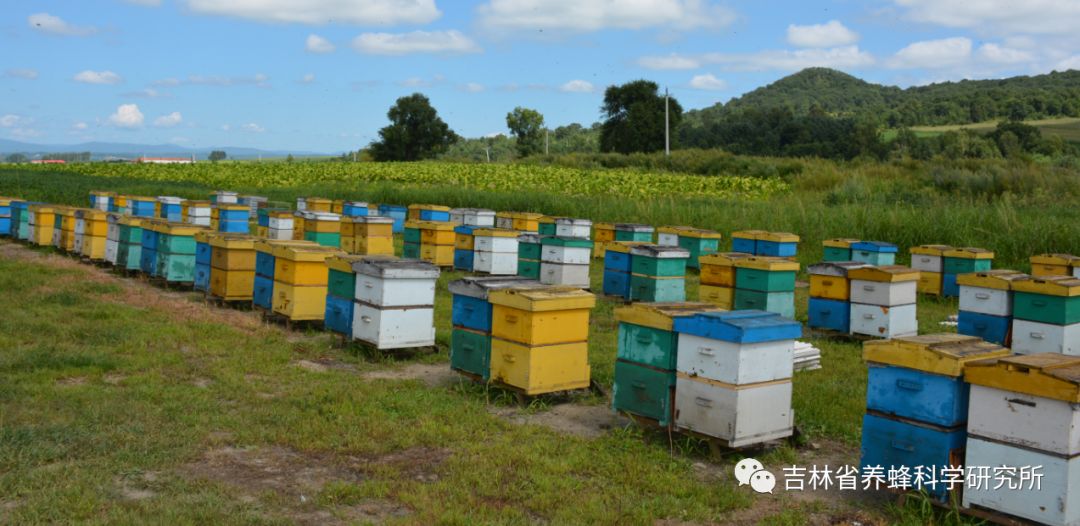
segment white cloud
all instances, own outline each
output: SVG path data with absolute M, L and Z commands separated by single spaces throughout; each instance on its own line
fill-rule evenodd
M 85 70 L 73 76 L 73 80 L 83 83 L 105 85 L 113 85 L 121 83 L 123 80 L 121 76 L 111 71 L 97 71 Z
M 816 48 L 793 50 L 766 50 L 757 52 L 740 54 L 724 53 L 709 53 L 700 57 L 703 63 L 718 64 L 731 71 L 765 71 L 769 70 L 796 71 L 809 67 L 826 67 L 842 69 L 855 69 L 875 64 L 875 59 L 870 53 L 860 50 L 857 45 L 824 49 Z
M 997 64 L 1014 64 L 1032 61 L 1034 58 L 1032 54 L 1026 51 L 1016 49 L 1003 46 L 993 43 L 986 43 L 979 47 L 977 53 L 980 59 Z
M 859 41 L 859 35 L 836 20 L 832 20 L 824 24 L 808 25 L 789 25 L 787 31 L 787 42 L 797 47 L 826 48 L 851 45 Z
M 17 115 L 11 114 L 7 114 L 0 117 L 0 127 L 7 128 L 13 128 L 25 122 L 25 119 Z
M 307 73 L 301 78 L 299 82 L 305 84 L 310 84 L 315 82 L 316 78 L 315 74 L 311 73 Z
M 593 84 L 587 81 L 581 80 L 572 80 L 560 86 L 559 90 L 564 92 L 573 93 L 591 93 L 595 91 L 595 88 Z
M 480 52 L 481 48 L 470 38 L 457 30 L 447 31 L 417 31 L 396 34 L 386 33 L 365 33 L 358 36 L 352 41 L 353 48 L 359 53 L 378 55 L 402 55 L 414 53 L 458 54 Z
M 159 127 L 173 127 L 181 123 L 183 120 L 181 113 L 173 111 L 172 113 L 158 117 L 154 122 L 154 126 Z
M 8 69 L 5 73 L 5 77 L 18 78 L 28 80 L 34 80 L 38 78 L 39 74 L 37 70 L 21 68 L 15 68 L 13 69 Z
M 144 122 L 144 116 L 136 104 L 124 104 L 119 106 L 116 111 L 108 119 L 110 123 L 117 127 L 130 128 L 134 128 L 141 127 Z
M 427 87 L 431 85 L 431 81 L 423 78 L 417 77 L 411 77 L 404 80 L 398 82 L 398 85 L 405 87 Z
M 91 26 L 82 27 L 72 25 L 60 18 L 46 13 L 38 13 L 28 16 L 28 25 L 34 30 L 50 34 L 66 36 L 88 36 L 96 33 L 97 29 Z
M 602 1 L 574 0 L 490 0 L 477 8 L 482 26 L 493 29 L 509 31 L 525 30 L 530 31 L 564 31 L 585 32 L 612 28 L 619 29 L 640 29 L 652 27 L 664 27 L 680 29 L 691 29 L 727 26 L 735 20 L 735 14 L 729 9 L 705 0 L 606 0 Z
M 481 84 L 473 82 L 468 82 L 460 87 L 465 91 L 471 93 L 479 93 L 485 91 L 485 86 Z
M 937 69 L 953 67 L 964 63 L 971 57 L 972 49 L 972 41 L 964 36 L 944 39 L 915 42 L 898 51 L 889 62 L 890 67 L 902 69 L 917 68 Z
M 86 122 L 81 121 L 77 121 L 72 124 L 72 129 L 76 131 L 83 131 L 87 130 L 89 126 Z
M 152 88 L 146 88 L 121 94 L 123 97 L 136 98 L 164 98 L 171 97 L 171 95 Z
M 156 7 L 161 5 L 161 0 L 126 0 L 128 3 L 150 7 Z
M 1057 63 L 1054 69 L 1058 71 L 1075 70 L 1080 70 L 1080 55 L 1073 55 Z
M 305 49 L 307 52 L 320 54 L 331 53 L 336 50 L 336 46 L 325 38 L 315 34 L 310 34 L 307 38 L 305 44 Z
M 723 80 L 718 78 L 711 74 L 702 74 L 693 77 L 690 82 L 690 86 L 695 89 L 704 90 L 711 90 L 713 91 L 727 89 L 727 83 Z
M 240 126 L 242 130 L 253 133 L 261 133 L 265 131 L 265 128 L 255 123 L 247 123 Z
M 227 124 L 224 124 L 221 126 L 221 130 L 227 132 L 231 130 L 231 125 Z
M 639 65 L 648 69 L 659 70 L 681 70 L 696 69 L 701 66 L 700 61 L 697 59 L 673 53 L 666 56 L 651 56 L 641 57 L 638 61 Z
M 187 0 L 188 7 L 195 12 L 206 14 L 232 16 L 266 22 L 316 24 L 337 23 L 386 26 L 402 24 L 420 25 L 429 23 L 439 18 L 442 14 L 437 8 L 434 0 Z
M 1070 0 L 893 0 L 897 5 L 907 9 L 907 17 L 913 20 L 950 27 L 975 29 L 989 34 L 1011 34 L 1015 33 L 1072 35 L 1080 24 L 1080 2 Z
M 15 128 L 10 131 L 12 136 L 19 138 L 34 138 L 42 136 L 44 133 L 36 129 L 30 128 Z
M 233 77 L 219 76 L 190 75 L 185 79 L 181 79 L 173 77 L 158 80 L 153 82 L 153 86 L 164 87 L 174 87 L 184 85 L 195 85 L 223 87 L 245 85 L 254 85 L 260 87 L 270 87 L 269 78 L 266 74 L 259 73 L 252 76 L 237 76 Z

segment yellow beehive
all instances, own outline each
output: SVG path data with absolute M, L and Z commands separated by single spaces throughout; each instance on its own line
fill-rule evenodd
M 82 247 L 81 254 L 92 260 L 102 260 L 105 256 L 105 252 L 106 238 L 108 229 L 107 212 L 95 209 L 85 209 L 76 212 L 76 219 L 82 218 L 84 225 Z
M 1023 279 L 1012 282 L 1013 290 L 1017 291 L 1050 296 L 1056 296 L 1071 297 L 1080 296 L 1080 279 L 1070 276 L 1049 276 L 1040 278 Z
M 275 258 L 274 280 L 285 284 L 299 286 L 327 286 L 328 270 L 325 260 L 330 256 L 343 254 L 339 249 L 317 245 L 277 244 L 271 243 L 273 247 L 272 253 Z
M 961 259 L 994 259 L 994 252 L 986 249 L 970 247 L 963 247 L 961 248 L 952 248 L 943 252 L 943 256 L 945 257 Z
M 849 281 L 845 278 L 836 276 L 811 274 L 809 277 L 809 293 L 811 297 L 837 300 L 842 301 L 848 301 L 850 296 Z
M 1067 254 L 1047 254 L 1034 255 L 1030 257 L 1031 271 L 1031 276 L 1037 277 L 1052 276 L 1066 276 L 1071 275 L 1073 267 L 1080 266 L 1080 257 Z
M 703 284 L 699 286 L 699 300 L 703 302 L 707 302 L 715 305 L 719 308 L 725 310 L 731 310 L 733 307 L 734 291 L 734 287 L 716 286 Z
M 703 255 L 699 257 L 700 273 L 700 279 L 702 284 L 718 287 L 726 287 L 730 288 L 735 286 L 735 262 L 744 259 L 754 257 L 750 254 L 735 252 L 722 253 Z
M 799 263 L 783 257 L 757 256 L 751 256 L 751 257 L 734 259 L 733 263 L 736 268 L 743 268 L 760 270 L 768 272 L 797 272 L 800 267 Z
M 473 251 L 475 244 L 475 240 L 474 235 L 459 233 L 455 233 L 455 243 L 454 245 L 456 249 Z
M 293 213 L 294 221 L 293 223 L 292 240 L 304 240 L 305 226 L 305 220 L 302 211 L 298 211 Z
M 549 345 L 580 342 L 587 342 L 588 338 L 590 309 L 596 305 L 595 295 L 576 288 L 553 287 L 532 289 L 507 289 L 490 292 L 488 300 L 493 305 L 492 316 L 492 335 L 497 338 L 530 346 Z
M 420 245 L 420 258 L 437 266 L 443 267 L 452 266 L 454 257 L 454 245 Z
M 985 288 L 1001 290 L 1013 290 L 1013 284 L 1019 281 L 1029 279 L 1032 277 L 1018 271 L 1003 269 L 995 269 L 991 270 L 957 275 L 957 284 L 960 286 L 965 286 Z
M 306 207 L 306 211 L 311 212 L 332 212 L 332 202 L 330 199 L 317 197 L 309 197 L 305 199 Z
M 612 223 L 594 223 L 593 227 L 594 231 L 593 238 L 595 242 L 600 242 L 615 241 L 615 225 Z
M 827 239 L 822 242 L 823 247 L 838 248 L 843 248 L 850 249 L 851 245 L 855 243 L 862 241 L 858 239 L 848 238 L 834 238 L 832 239 Z
M 1054 353 L 1038 353 L 1040 354 L 1017 355 L 970 363 L 964 368 L 964 378 L 968 383 L 992 387 L 1006 391 L 1063 401 L 1073 404 L 1080 403 L 1080 357 Z
M 430 245 L 449 246 L 452 251 L 455 241 L 454 224 L 448 222 L 436 221 L 415 221 L 412 225 L 420 230 L 422 245 Z
M 880 282 L 893 282 L 916 281 L 919 279 L 920 272 L 905 266 L 895 265 L 888 265 L 884 266 L 870 266 L 853 269 L 848 272 L 848 278 L 851 280 L 858 280 Z
M 298 286 L 274 280 L 272 307 L 273 312 L 283 315 L 293 321 L 308 321 L 323 320 L 325 315 L 325 306 L 327 291 L 327 286 Z
M 210 235 L 208 242 L 212 248 L 211 253 L 211 266 L 217 269 L 243 271 L 255 271 L 255 244 L 256 238 L 248 235 L 238 234 Z
M 513 228 L 515 230 L 527 232 L 537 232 L 539 229 L 539 221 L 543 214 L 528 212 L 512 212 L 511 216 Z
M 917 292 L 919 293 L 931 295 L 942 295 L 943 285 L 942 273 L 921 271 L 917 285 Z
M 412 204 L 408 206 L 407 215 L 407 219 L 421 221 L 421 210 L 449 212 L 451 207 L 441 205 L 427 204 Z
M 1011 355 L 1011 350 L 986 341 L 978 337 L 961 335 L 952 333 L 944 333 L 902 337 L 885 340 L 874 340 L 863 342 L 863 357 L 865 361 L 917 370 L 947 376 L 958 377 L 963 374 L 965 366 L 976 360 L 992 359 Z
M 528 346 L 492 337 L 491 344 L 490 373 L 493 380 L 519 389 L 526 394 L 531 395 L 587 388 L 590 383 L 590 368 L 588 362 L 588 342 L 582 342 L 537 346 Z
M 801 237 L 793 233 L 783 232 L 766 232 L 757 236 L 755 240 L 761 240 L 782 243 L 796 243 L 800 242 Z
M 334 199 L 331 204 L 331 212 L 337 214 L 343 214 L 345 200 L 341 199 Z
M 305 232 L 328 233 L 341 233 L 341 221 L 339 216 L 320 216 L 316 214 L 309 214 L 304 220 L 304 224 L 303 228 Z
M 54 225 L 54 237 L 56 231 L 59 230 L 60 236 L 59 243 L 56 239 L 52 240 L 55 245 L 62 250 L 69 252 L 73 251 L 74 247 L 75 217 L 76 208 L 70 207 L 56 207 L 56 213 L 60 215 L 61 225 Z

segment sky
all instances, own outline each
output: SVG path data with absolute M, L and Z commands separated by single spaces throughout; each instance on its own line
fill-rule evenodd
M 549 127 L 599 121 L 604 88 L 643 77 L 668 88 L 686 109 L 703 108 L 735 97 L 809 66 L 831 67 L 873 82 L 905 87 L 951 80 L 994 78 L 1080 68 L 1080 0 L 791 0 L 718 2 L 695 0 L 0 0 L 0 138 L 38 143 L 65 144 L 95 141 L 173 144 L 190 147 L 239 146 L 289 151 L 339 152 L 358 148 L 375 140 L 395 99 L 416 92 L 425 93 L 450 127 L 467 138 L 506 132 L 505 115 L 518 105 L 542 112 Z

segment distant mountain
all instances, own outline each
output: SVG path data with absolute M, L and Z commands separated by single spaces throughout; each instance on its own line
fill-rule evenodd
M 172 144 L 160 144 L 154 145 L 123 143 L 95 142 L 59 145 L 51 144 L 34 144 L 4 139 L 0 139 L 0 154 L 22 153 L 32 157 L 41 154 L 84 152 L 90 152 L 95 160 L 109 157 L 130 158 L 141 156 L 158 156 L 189 157 L 194 155 L 197 160 L 205 160 L 212 150 L 223 150 L 231 159 L 251 159 L 261 157 L 283 157 L 291 154 L 295 156 L 309 156 L 332 155 L 325 153 L 305 151 L 280 151 L 241 147 L 221 147 L 189 148 Z

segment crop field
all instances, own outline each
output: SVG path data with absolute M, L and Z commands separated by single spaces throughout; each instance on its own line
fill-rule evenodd
M 1045 119 L 1024 121 L 1024 123 L 1037 128 L 1046 136 L 1059 136 L 1066 141 L 1075 142 L 1080 142 L 1080 118 L 1058 118 L 1056 119 Z M 999 121 L 988 121 L 973 124 L 961 125 L 929 126 L 911 127 L 912 131 L 921 136 L 934 136 L 945 132 L 966 129 L 982 133 L 989 133 L 997 127 Z
M 444 271 L 437 287 L 436 320 L 440 353 L 388 357 L 337 345 L 337 339 L 319 331 L 293 332 L 261 323 L 253 312 L 208 306 L 194 292 L 168 291 L 41 249 L 0 241 L 0 285 L 6 313 L 0 321 L 6 343 L 0 361 L 0 522 L 23 524 L 83 521 L 99 523 L 258 524 L 270 523 L 505 524 L 953 524 L 963 521 L 915 499 L 898 508 L 888 496 L 830 490 L 756 495 L 730 476 L 738 455 L 713 457 L 701 441 L 643 430 L 612 414 L 608 397 L 596 393 L 564 399 L 543 398 L 524 408 L 504 392 L 464 382 L 449 370 L 446 351 L 450 334 L 448 282 L 464 274 Z M 506 165 L 253 163 L 183 166 L 78 165 L 42 168 L 0 168 L 0 194 L 83 207 L 90 190 L 200 198 L 223 188 L 291 203 L 298 196 L 320 196 L 402 204 L 426 202 L 664 225 L 687 224 L 723 232 L 753 227 L 801 234 L 800 259 L 804 266 L 821 258 L 820 240 L 840 236 L 886 240 L 905 247 L 926 242 L 985 247 L 997 251 L 995 267 L 1027 270 L 1027 255 L 1042 252 L 1080 252 L 1080 212 L 1059 198 L 1074 195 L 1064 174 L 1040 168 L 1033 182 L 1006 164 L 987 172 L 914 166 L 808 164 L 802 173 L 789 178 L 719 177 Z M 785 466 L 857 465 L 866 376 L 858 343 L 812 338 L 822 352 L 822 370 L 795 373 L 793 402 L 801 439 L 756 457 L 777 473 Z M 612 302 L 603 298 L 592 313 L 589 348 L 592 376 L 604 387 L 612 384 L 616 344 Z M 957 310 L 955 300 L 919 299 L 920 333 L 952 331 L 939 323 Z M 806 288 L 797 289 L 797 318 L 805 323 Z M 698 279 L 689 275 L 687 297 L 696 299 Z M 598 288 L 602 268 L 593 263 L 594 288 Z

